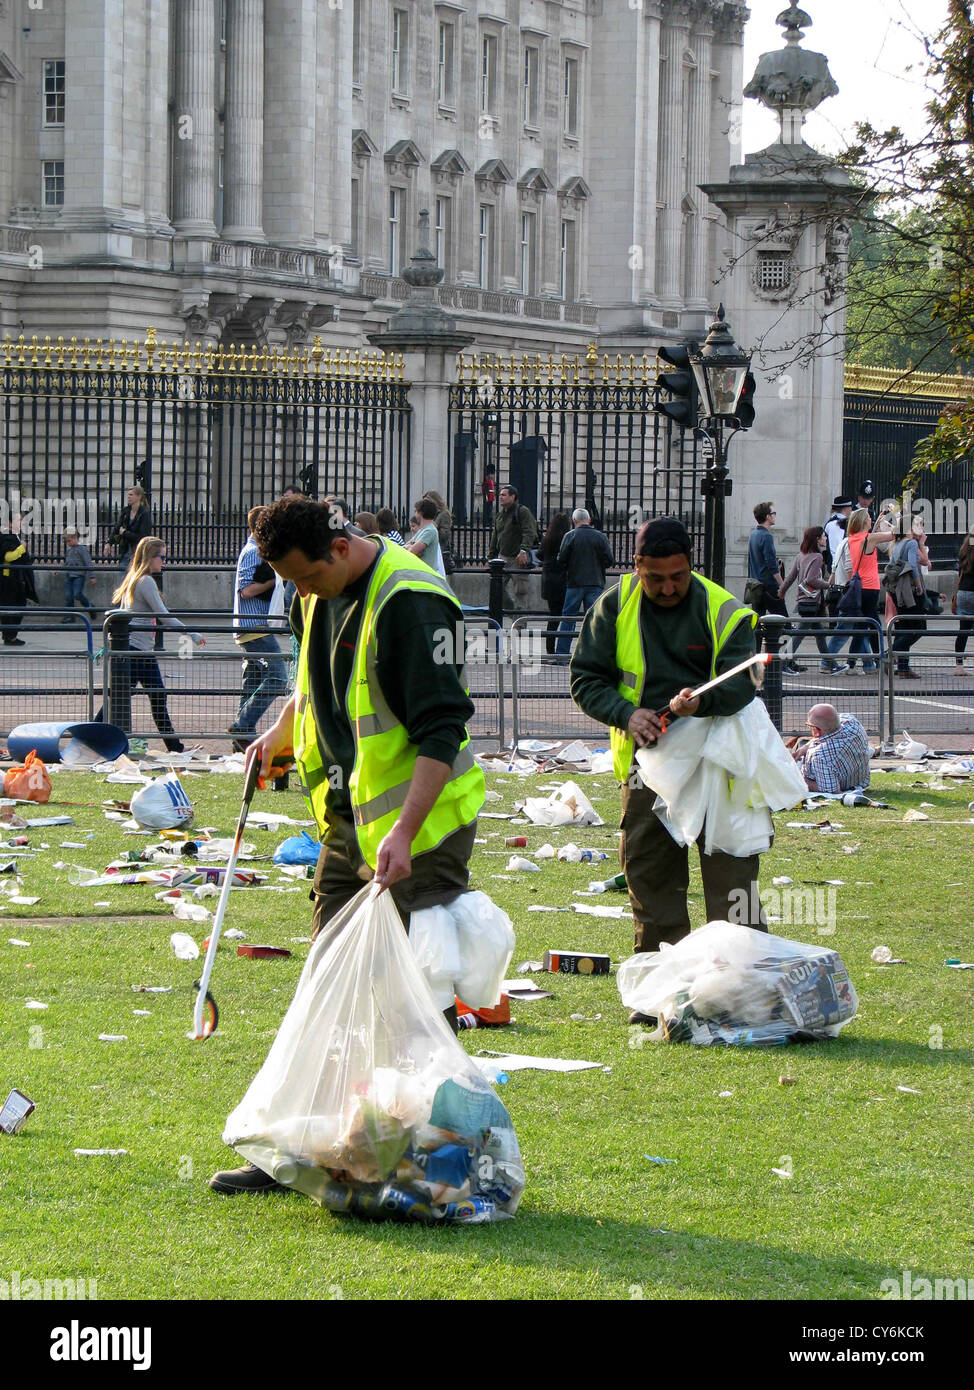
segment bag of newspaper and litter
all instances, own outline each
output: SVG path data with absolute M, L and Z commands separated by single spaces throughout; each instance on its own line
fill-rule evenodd
M 193 807 L 176 773 L 170 773 L 156 779 L 139 790 L 131 799 L 131 813 L 138 825 L 145 829 L 156 830 L 180 828 L 189 825 L 193 818 Z
M 654 1039 L 703 1045 L 774 1045 L 836 1037 L 857 1011 L 858 997 L 840 955 L 825 945 L 790 941 L 747 927 L 715 920 L 664 951 L 634 955 L 619 968 L 618 985 L 624 1006 L 659 1019 Z
M 568 781 L 546 798 L 527 798 L 524 804 L 524 814 L 534 824 L 544 826 L 572 825 L 577 827 L 598 826 L 604 823 L 581 788 L 572 781 Z
M 326 925 L 310 950 L 294 998 L 262 1068 L 227 1122 L 223 1140 L 280 1183 L 301 1191 L 334 1212 L 429 1223 L 479 1223 L 513 1217 L 524 1187 L 524 1171 L 511 1118 L 484 1076 L 451 1032 L 418 966 L 391 895 L 369 885 Z

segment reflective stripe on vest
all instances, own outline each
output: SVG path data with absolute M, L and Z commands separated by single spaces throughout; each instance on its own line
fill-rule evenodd
M 374 870 L 379 843 L 397 821 L 411 784 L 418 750 L 386 702 L 377 677 L 374 635 L 379 612 L 400 588 L 444 595 L 455 605 L 462 622 L 462 610 L 450 587 L 423 562 L 400 547 L 383 542 L 366 594 L 349 684 L 343 699 L 355 739 L 355 760 L 349 783 L 357 839 L 363 858 Z M 303 601 L 304 627 L 297 671 L 294 746 L 300 780 L 322 839 L 326 835 L 328 776 L 321 754 L 310 696 L 308 665 L 309 637 L 317 600 L 313 596 Z M 466 732 L 446 783 L 412 843 L 413 855 L 432 849 L 454 831 L 475 821 L 484 801 L 484 776 L 474 758 Z
M 639 618 L 642 589 L 637 576 L 631 573 L 620 581 L 619 610 L 616 622 L 616 662 L 619 672 L 618 693 L 636 708 L 641 704 L 645 681 L 646 661 Z M 741 621 L 749 620 L 753 629 L 757 622 L 757 615 L 726 590 L 694 572 L 690 580 L 704 586 L 708 600 L 707 618 L 712 650 L 710 677 L 715 677 L 718 655 Z M 621 782 L 628 780 L 635 750 L 634 739 L 626 732 L 614 727 L 609 730 L 615 776 Z

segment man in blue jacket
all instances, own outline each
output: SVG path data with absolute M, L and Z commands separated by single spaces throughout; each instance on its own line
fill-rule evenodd
M 775 523 L 776 513 L 772 502 L 761 502 L 753 508 L 756 525 L 749 536 L 748 561 L 748 577 L 749 581 L 746 600 L 759 616 L 769 613 L 787 616 L 787 608 L 780 594 L 781 574 L 771 530 Z
M 614 558 L 606 536 L 592 526 L 589 512 L 583 508 L 576 508 L 572 514 L 573 529 L 564 536 L 558 553 L 558 562 L 566 570 L 566 589 L 563 612 L 566 617 L 588 612 L 605 589 L 606 571 L 614 565 Z M 556 664 L 567 664 L 573 624 L 562 624 L 556 646 Z

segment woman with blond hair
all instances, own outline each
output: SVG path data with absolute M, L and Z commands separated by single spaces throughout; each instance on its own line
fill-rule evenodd
M 126 506 L 112 531 L 110 540 L 104 547 L 104 554 L 109 556 L 112 546 L 118 546 L 118 565 L 122 574 L 127 570 L 141 540 L 147 537 L 151 528 L 151 522 L 146 491 L 138 484 L 133 484 L 126 493 Z
M 164 683 L 156 660 L 152 654 L 156 624 L 185 631 L 185 625 L 169 614 L 155 581 L 166 559 L 166 544 L 161 538 L 148 536 L 139 541 L 127 573 L 112 595 L 116 613 L 124 613 L 127 619 L 111 622 L 109 629 L 109 640 L 113 655 L 111 660 L 110 721 L 128 734 L 131 727 L 131 694 L 133 686 L 140 685 L 148 698 L 154 722 L 169 752 L 184 751 L 169 717 Z M 205 645 L 205 639 L 196 631 L 188 634 L 196 646 Z M 104 711 L 99 711 L 96 720 L 102 719 Z M 119 652 L 133 655 L 114 656 Z
M 884 511 L 877 520 L 877 529 L 872 530 L 872 520 L 867 508 L 860 508 L 850 516 L 844 541 L 836 558 L 832 581 L 837 583 L 836 575 L 843 572 L 847 585 L 858 575 L 861 585 L 861 613 L 854 615 L 876 620 L 880 591 L 880 582 L 878 566 L 878 547 L 885 548 L 895 540 L 888 514 Z M 863 672 L 875 672 L 880 648 L 878 628 L 854 635 L 850 647 L 850 656 L 863 655 Z M 831 660 L 849 638 L 851 630 L 840 627 L 828 642 L 828 661 L 833 675 L 851 669 L 848 663 L 835 664 Z

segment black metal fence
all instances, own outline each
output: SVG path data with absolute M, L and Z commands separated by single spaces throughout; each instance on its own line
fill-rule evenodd
M 399 513 L 410 507 L 410 409 L 401 358 L 323 350 L 319 339 L 302 351 L 165 346 L 150 331 L 144 343 L 7 342 L 0 347 L 0 452 L 4 484 L 0 500 L 11 515 L 20 512 L 30 553 L 38 561 L 57 561 L 63 553 L 62 533 L 67 525 L 97 536 L 90 548 L 100 552 L 134 482 L 148 492 L 153 530 L 166 541 L 170 559 L 182 565 L 232 563 L 246 536 L 246 515 L 251 506 L 272 500 L 289 484 L 318 497 L 334 492 L 356 510 L 390 506 Z
M 855 498 L 862 483 L 869 478 L 874 484 L 877 502 L 896 497 L 902 505 L 904 479 L 912 464 L 918 443 L 933 432 L 945 407 L 966 395 L 971 386 L 965 378 L 938 378 L 924 373 L 904 378 L 902 373 L 889 370 L 849 367 L 846 373 L 847 388 L 854 382 L 865 388 L 845 390 L 842 487 L 846 495 Z M 974 524 L 974 459 L 968 457 L 925 477 L 909 501 L 923 512 L 928 536 L 928 547 L 933 563 L 952 565 L 964 537 Z
M 664 513 L 679 515 L 692 533 L 697 565 L 704 561 L 704 508 L 700 489 L 706 465 L 694 439 L 653 412 L 653 388 L 656 378 L 655 358 L 600 356 L 592 347 L 586 358 L 459 358 L 457 383 L 450 388 L 450 432 L 449 502 L 456 523 L 455 551 L 468 564 L 483 564 L 490 548 L 500 486 L 509 482 L 544 528 L 555 512 L 585 506 L 609 539 L 617 564 L 629 568 L 633 539 L 640 520 Z

